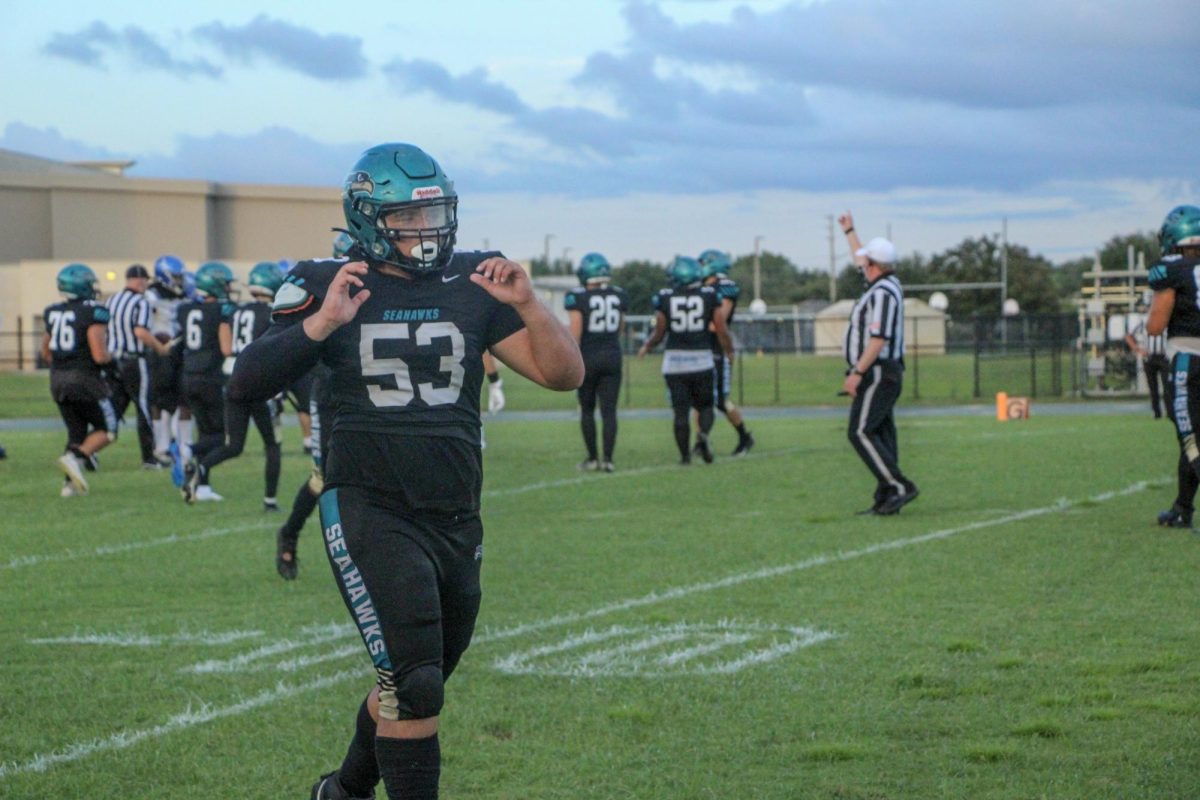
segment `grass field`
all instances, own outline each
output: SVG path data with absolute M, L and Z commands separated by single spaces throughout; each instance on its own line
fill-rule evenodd
M 674 465 L 668 419 L 623 422 L 615 475 L 575 473 L 581 449 L 575 423 L 503 420 L 487 424 L 485 600 L 476 640 L 449 687 L 442 734 L 444 798 L 533 798 L 1194 798 L 1200 795 L 1200 620 L 1197 610 L 1200 536 L 1155 528 L 1152 516 L 1173 497 L 1174 445 L 1170 428 L 1145 417 L 1043 417 L 1016 424 L 957 417 L 909 419 L 900 424 L 905 466 L 924 490 L 919 500 L 892 519 L 853 516 L 869 499 L 868 475 L 845 441 L 840 419 L 763 419 L 754 424 L 759 446 L 749 458 L 683 468 Z M 301 579 L 285 584 L 273 571 L 273 531 L 280 521 L 259 511 L 261 458 L 257 447 L 213 476 L 226 503 L 186 507 L 163 474 L 142 472 L 131 439 L 106 450 L 88 498 L 58 499 L 60 431 L 5 433 L 10 458 L 0 463 L 4 555 L 0 569 L 0 798 L 302 798 L 317 775 L 338 765 L 357 703 L 372 681 L 368 660 L 336 593 L 313 520 L 301 540 Z M 288 501 L 308 469 L 291 427 L 280 498 Z M 718 453 L 732 449 L 732 432 L 719 421 Z
M 974 398 L 974 362 L 971 353 L 910 358 L 904 386 L 904 402 L 930 404 L 989 402 L 998 391 L 1050 399 L 1054 369 L 1050 353 L 1041 353 L 1031 362 L 1030 354 L 1016 352 L 1006 356 L 987 356 L 980 364 L 980 398 Z M 840 402 L 834 397 L 842 382 L 845 366 L 842 358 L 744 353 L 735 376 L 733 398 L 738 404 L 749 406 L 832 405 Z M 26 417 L 52 417 L 58 414 L 49 397 L 47 372 L 34 374 L 0 373 L 0 419 Z M 665 389 L 661 374 L 661 357 L 651 356 L 641 360 L 627 356 L 621 402 L 624 407 L 664 407 Z M 576 407 L 573 393 L 547 393 L 506 369 L 503 376 L 511 410 L 570 409 Z M 1069 394 L 1071 390 L 1071 358 L 1065 353 L 1058 364 L 1060 386 Z

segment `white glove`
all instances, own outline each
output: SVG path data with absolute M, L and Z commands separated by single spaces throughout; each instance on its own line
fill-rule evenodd
M 491 414 L 497 414 L 505 407 L 506 401 L 502 386 L 503 380 L 497 380 L 496 382 L 489 385 L 488 406 L 488 412 Z

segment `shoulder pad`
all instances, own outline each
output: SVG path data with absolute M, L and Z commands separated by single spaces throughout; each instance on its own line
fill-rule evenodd
M 95 305 L 93 308 L 93 323 L 107 323 L 110 319 L 110 313 L 107 307 L 100 305 Z
M 221 316 L 224 318 L 229 318 L 233 316 L 238 307 L 235 303 L 226 301 L 221 304 Z
M 322 300 L 329 285 L 337 271 L 346 263 L 345 259 L 326 259 L 300 262 L 288 273 L 276 294 L 271 307 L 273 314 L 285 314 L 299 312 Z

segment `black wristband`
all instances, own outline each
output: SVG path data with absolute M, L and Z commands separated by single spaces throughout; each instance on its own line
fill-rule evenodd
M 487 373 L 486 377 L 489 383 L 495 383 L 500 380 L 500 376 L 497 370 L 496 372 Z
M 847 235 L 854 231 L 856 229 L 852 226 L 842 231 Z

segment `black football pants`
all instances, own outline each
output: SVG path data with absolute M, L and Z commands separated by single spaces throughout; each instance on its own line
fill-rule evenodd
M 1148 385 L 1152 409 L 1155 418 L 1161 418 L 1162 414 L 1160 403 L 1160 389 L 1168 417 L 1171 415 L 1170 398 L 1171 368 L 1170 363 L 1165 355 L 1150 355 L 1143 362 Z
M 263 441 L 266 462 L 265 471 L 265 497 L 274 498 L 277 492 L 281 468 L 281 448 L 276 438 L 271 412 L 267 401 L 240 403 L 227 400 L 225 406 L 225 437 L 223 443 L 205 454 L 201 461 L 202 483 L 207 483 L 209 471 L 221 463 L 238 456 L 243 452 L 251 419 L 253 421 Z
M 619 353 L 614 357 L 586 363 L 584 380 L 577 393 L 581 414 L 581 430 L 589 460 L 598 460 L 595 414 L 598 400 L 603 430 L 603 461 L 612 462 L 617 432 L 617 409 L 622 373 L 621 357 Z
M 1189 516 L 1194 512 L 1194 499 L 1200 483 L 1200 447 L 1193 421 L 1200 418 L 1200 357 L 1185 353 L 1177 353 L 1171 363 L 1171 379 L 1168 384 L 1167 402 L 1170 415 L 1175 425 L 1180 446 L 1180 454 L 1177 466 L 1177 495 L 1174 506 Z
M 875 501 L 877 505 L 890 496 L 910 491 L 912 484 L 900 471 L 897 435 L 894 420 L 894 407 L 901 393 L 903 371 L 897 366 L 875 363 L 863 377 L 851 407 L 848 431 L 848 437 L 853 447 L 876 479 Z

